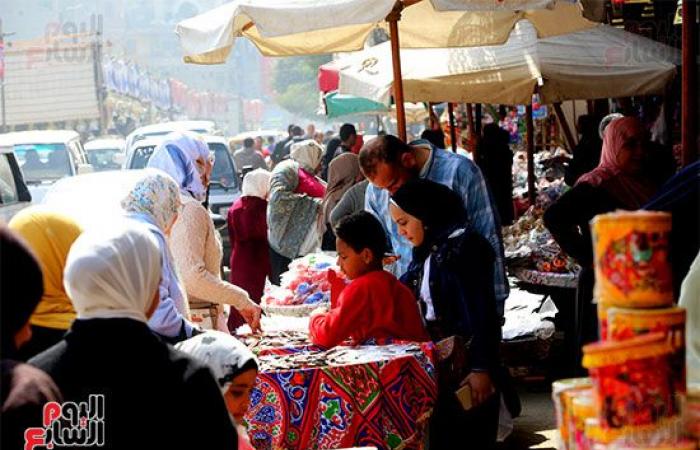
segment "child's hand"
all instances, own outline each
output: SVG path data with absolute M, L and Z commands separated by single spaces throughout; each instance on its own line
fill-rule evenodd
M 391 255 L 387 256 L 382 259 L 382 263 L 384 266 L 388 266 L 393 264 L 397 262 L 400 258 L 400 255 Z

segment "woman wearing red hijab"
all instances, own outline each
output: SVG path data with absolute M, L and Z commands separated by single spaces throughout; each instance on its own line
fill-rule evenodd
M 594 281 L 593 264 L 593 251 L 589 223 L 594 216 L 619 209 L 632 210 L 640 209 L 653 195 L 659 187 L 650 173 L 648 164 L 649 150 L 648 133 L 636 117 L 623 117 L 612 121 L 605 130 L 601 158 L 598 167 L 580 177 L 573 188 L 567 192 L 548 208 L 544 216 L 544 223 L 562 249 L 577 261 L 582 268 L 579 278 L 577 294 L 578 314 L 579 320 L 576 331 L 578 344 L 594 341 L 597 337 L 597 323 L 595 306 L 592 302 Z

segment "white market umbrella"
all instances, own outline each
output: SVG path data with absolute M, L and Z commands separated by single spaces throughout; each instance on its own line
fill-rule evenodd
M 526 17 L 532 22 L 541 38 L 592 27 L 594 23 L 582 18 L 579 5 L 566 0 L 556 2 L 539 0 L 349 0 L 236 0 L 179 23 L 176 27 L 187 63 L 216 64 L 225 62 L 237 37 L 245 37 L 252 41 L 265 56 L 285 56 L 353 51 L 361 49 L 372 30 L 382 28 L 389 30 L 392 45 L 393 71 L 400 135 L 405 139 L 405 126 L 399 48 L 437 48 L 499 44 L 506 41 L 515 23 Z M 522 9 L 545 7 L 553 9 Z
M 662 93 L 676 72 L 676 66 L 680 64 L 680 52 L 676 49 L 635 34 L 605 25 L 599 25 L 593 28 L 546 38 L 538 38 L 535 28 L 528 20 L 521 20 L 514 28 L 505 45 L 442 49 L 401 49 L 404 97 L 409 102 L 447 102 L 518 104 L 530 104 L 533 92 L 537 89 L 544 103 L 558 103 L 566 100 L 612 98 Z M 387 42 L 335 61 L 333 65 L 339 72 L 339 92 L 389 104 L 393 86 L 391 51 Z

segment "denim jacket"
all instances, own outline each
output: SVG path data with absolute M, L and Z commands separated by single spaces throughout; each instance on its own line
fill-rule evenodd
M 463 337 L 466 343 L 470 341 L 470 352 L 469 359 L 472 371 L 494 371 L 499 365 L 500 325 L 497 315 L 492 273 L 493 269 L 493 251 L 488 241 L 474 232 L 459 228 L 454 228 L 444 233 L 423 249 L 414 249 L 413 258 L 407 271 L 401 279 L 414 293 L 419 300 L 425 262 L 431 258 L 429 287 L 436 316 L 436 324 L 443 336 L 459 335 Z

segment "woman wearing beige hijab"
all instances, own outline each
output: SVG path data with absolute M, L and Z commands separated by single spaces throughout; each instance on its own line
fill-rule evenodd
M 363 179 L 363 176 L 360 170 L 359 159 L 357 155 L 353 153 L 343 153 L 332 160 L 329 165 L 328 176 L 328 186 L 322 203 L 324 222 L 326 225 L 326 232 L 324 235 L 322 247 L 323 250 L 335 250 L 335 237 L 332 230 L 331 219 L 331 214 L 336 205 L 339 203 L 343 196 L 350 188 Z

